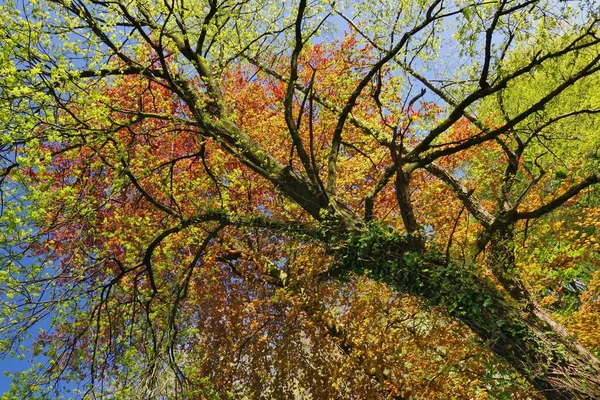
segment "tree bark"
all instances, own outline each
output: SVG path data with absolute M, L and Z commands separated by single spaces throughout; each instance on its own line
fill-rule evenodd
M 397 168 L 395 184 L 395 193 L 397 202 L 399 206 L 401 216 L 410 241 L 412 248 L 420 250 L 424 248 L 425 241 L 414 213 L 410 193 L 410 189 L 409 185 L 410 179 L 410 175 L 404 172 L 401 164 L 397 162 Z
M 491 233 L 486 258 L 488 266 L 504 289 L 521 310 L 522 317 L 536 342 L 542 345 L 541 349 L 546 351 L 538 361 L 540 370 L 546 376 L 535 376 L 532 382 L 537 389 L 549 399 L 579 399 L 600 398 L 600 365 L 599 361 L 546 312 L 537 302 L 517 272 L 516 261 L 514 250 L 514 225 L 509 223 L 499 226 L 495 231 Z
M 505 275 L 505 283 L 511 282 L 506 291 L 490 280 L 481 278 L 477 272 L 463 265 L 446 263 L 441 256 L 428 254 L 411 246 L 411 241 L 397 234 L 375 232 L 371 231 L 351 234 L 339 257 L 345 270 L 360 273 L 368 271 L 370 276 L 390 285 L 400 292 L 409 293 L 427 298 L 432 304 L 444 306 L 450 314 L 465 323 L 492 351 L 511 365 L 535 387 L 546 399 L 600 399 L 600 361 L 582 346 L 559 324 L 555 321 L 534 301 L 519 301 L 507 293 L 508 289 L 515 293 L 526 287 L 517 279 L 511 280 L 509 275 Z M 528 298 L 528 291 L 520 295 Z M 496 270 L 505 269 L 505 264 Z

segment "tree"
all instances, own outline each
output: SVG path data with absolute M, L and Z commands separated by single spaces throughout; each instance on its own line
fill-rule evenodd
M 581 325 L 597 311 L 597 245 L 591 240 L 598 228 L 595 219 L 578 219 L 581 211 L 598 214 L 598 95 L 592 90 L 600 69 L 597 8 L 583 1 L 573 5 L 528 0 L 521 2 L 382 2 L 372 5 L 298 1 L 285 7 L 265 1 L 184 2 L 51 0 L 2 6 L 2 237 L 2 349 L 10 352 L 35 325 L 50 317 L 50 327 L 38 336 L 35 349 L 50 360 L 42 378 L 83 382 L 87 395 L 219 397 L 232 392 L 234 396 L 369 397 L 434 396 L 439 375 L 452 376 L 454 385 L 446 395 L 500 396 L 527 390 L 513 374 L 517 373 L 548 399 L 597 398 L 600 394 L 598 336 Z M 26 390 L 44 382 L 34 375 L 21 377 Z M 479 346 L 462 335 L 477 335 Z M 347 26 L 344 38 L 334 26 Z M 574 337 L 556 318 L 573 328 Z

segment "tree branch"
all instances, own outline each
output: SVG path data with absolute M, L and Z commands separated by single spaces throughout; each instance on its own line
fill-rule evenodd
M 473 191 L 466 188 L 463 183 L 457 179 L 448 171 L 442 167 L 432 163 L 428 165 L 425 169 L 432 174 L 451 187 L 454 192 L 471 214 L 483 225 L 487 227 L 493 223 L 494 219 L 493 215 L 489 213 L 473 195 Z
M 554 210 L 578 194 L 583 190 L 590 186 L 600 182 L 600 175 L 591 175 L 578 184 L 571 187 L 558 197 L 546 204 L 532 211 L 520 212 L 516 212 L 512 218 L 512 220 L 529 219 L 538 218 Z

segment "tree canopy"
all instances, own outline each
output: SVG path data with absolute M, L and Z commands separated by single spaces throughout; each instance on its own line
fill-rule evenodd
M 528 0 L 472 1 L 378 1 L 374 2 L 230 0 L 18 0 L 0 6 L 0 352 L 11 357 L 21 353 L 38 361 L 29 371 L 14 374 L 7 398 L 177 398 L 586 399 L 600 398 L 600 173 L 600 32 L 600 7 L 595 3 Z

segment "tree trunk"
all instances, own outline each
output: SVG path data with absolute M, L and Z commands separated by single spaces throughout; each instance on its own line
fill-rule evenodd
M 404 172 L 403 171 L 400 164 L 398 164 L 395 185 L 395 193 L 403 223 L 408 234 L 408 238 L 411 242 L 411 246 L 416 249 L 422 250 L 424 248 L 425 240 L 420 229 L 420 227 L 414 214 L 409 187 L 410 175 Z
M 516 307 L 494 302 L 489 306 L 495 308 L 494 313 L 500 318 L 497 322 L 490 318 L 483 324 L 471 315 L 465 315 L 460 317 L 477 335 L 490 345 L 492 350 L 518 370 L 546 399 L 600 399 L 600 362 L 571 336 L 540 307 L 536 304 L 532 310 L 522 311 Z M 494 327 L 500 321 L 508 322 L 500 326 Z
M 519 302 L 497 287 L 493 281 L 480 278 L 477 272 L 463 265 L 445 263 L 441 256 L 428 255 L 421 251 L 415 251 L 410 240 L 381 228 L 351 235 L 339 254 L 343 271 L 368 272 L 371 276 L 390 285 L 400 292 L 426 297 L 432 304 L 445 306 L 448 312 L 468 325 L 492 350 L 515 368 L 547 399 L 600 399 L 600 362 L 571 336 L 538 305 L 533 301 Z M 514 280 L 512 292 L 518 293 L 520 280 Z
M 488 266 L 505 290 L 516 303 L 521 310 L 522 316 L 537 343 L 542 344 L 541 350 L 547 349 L 542 359 L 538 362 L 544 377 L 538 372 L 531 383 L 547 397 L 553 399 L 574 398 L 600 398 L 600 378 L 598 374 L 600 367 L 599 361 L 560 325 L 549 316 L 538 303 L 518 274 L 514 249 L 514 228 L 512 224 L 504 224 L 491 234 L 486 256 Z

